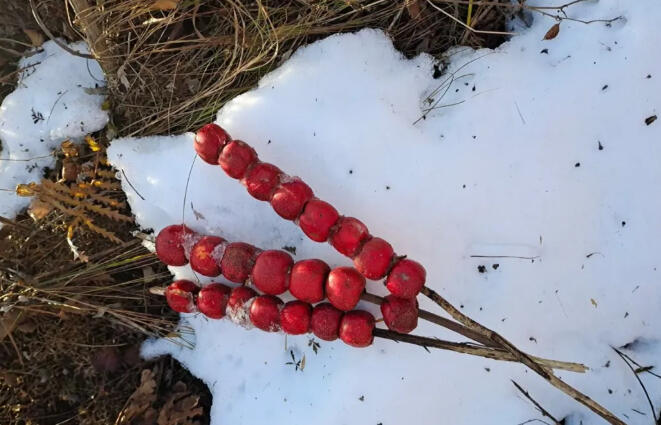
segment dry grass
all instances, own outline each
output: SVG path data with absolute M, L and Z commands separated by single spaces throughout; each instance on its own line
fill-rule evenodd
M 75 22 L 88 40 L 108 77 L 116 127 L 121 135 L 139 135 L 165 134 L 192 130 L 213 119 L 215 112 L 228 100 L 255 86 L 259 78 L 276 66 L 300 46 L 333 33 L 353 31 L 367 27 L 384 29 L 392 38 L 397 48 L 409 57 L 422 52 L 439 55 L 449 47 L 458 43 L 476 46 L 492 46 L 502 41 L 502 36 L 479 34 L 469 31 L 453 19 L 420 0 L 399 1 L 381 0 L 372 1 L 304 0 L 216 1 L 183 0 L 176 2 L 159 2 L 178 4 L 173 10 L 157 10 L 153 1 L 135 0 L 104 1 L 102 6 L 88 7 L 86 0 L 69 0 L 77 14 Z M 507 0 L 498 0 L 490 5 L 473 7 L 471 25 L 479 29 L 502 30 L 508 10 L 497 6 Z M 460 21 L 467 19 L 467 5 L 440 2 L 437 6 Z

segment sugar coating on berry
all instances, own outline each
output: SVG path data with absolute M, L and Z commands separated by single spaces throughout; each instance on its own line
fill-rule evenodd
M 249 317 L 249 312 L 252 301 L 258 294 L 251 288 L 244 286 L 240 286 L 233 289 L 230 294 L 227 305 L 226 312 L 231 321 L 247 329 L 252 328 L 252 324 Z
M 339 267 L 330 271 L 327 279 L 325 288 L 328 299 L 332 305 L 341 310 L 348 311 L 354 308 L 359 301 L 365 287 L 366 282 L 364 277 L 355 269 L 351 267 Z
M 368 229 L 360 220 L 352 217 L 341 217 L 332 232 L 329 240 L 332 246 L 339 252 L 346 256 L 353 258 L 359 251 L 362 245 L 370 236 Z
M 216 236 L 203 236 L 192 248 L 190 256 L 190 265 L 193 270 L 205 276 L 212 277 L 220 275 L 221 269 L 220 271 L 219 263 L 214 255 L 214 252 L 218 246 L 222 246 L 226 240 Z
M 425 284 L 426 278 L 426 272 L 423 266 L 417 262 L 409 259 L 403 259 L 396 263 L 388 275 L 386 282 L 387 289 L 394 295 L 401 298 L 415 298 Z
M 318 242 L 323 242 L 327 240 L 330 234 L 330 231 L 337 221 L 339 217 L 337 210 L 327 202 L 314 198 L 306 203 L 306 205 L 298 220 L 298 224 L 306 235 L 311 239 Z
M 373 332 L 375 325 L 375 319 L 373 315 L 368 312 L 360 310 L 354 310 L 344 314 L 340 323 L 339 334 L 340 339 L 347 344 L 354 347 L 365 347 L 371 345 L 373 341 Z
M 180 313 L 190 313 L 196 311 L 195 304 L 195 295 L 199 288 L 193 282 L 186 280 L 178 280 L 173 282 L 165 289 L 164 293 L 167 302 L 171 309 Z
M 194 142 L 194 147 L 201 159 L 210 164 L 215 165 L 217 162 L 222 149 L 231 139 L 228 133 L 219 126 L 212 123 L 204 126 L 197 131 Z
M 155 240 L 155 246 L 157 255 L 162 262 L 171 266 L 182 266 L 188 263 L 189 254 L 190 250 L 187 251 L 189 239 L 199 238 L 196 233 L 184 225 L 171 225 L 162 229 L 157 236 Z
M 256 327 L 267 332 L 276 332 L 280 330 L 280 309 L 283 303 L 279 298 L 269 295 L 262 295 L 255 298 L 250 306 L 249 315 L 251 323 Z
M 280 182 L 280 176 L 282 175 L 282 171 L 274 165 L 269 163 L 260 162 L 251 167 L 246 173 L 242 180 L 242 182 L 250 195 L 259 200 L 265 201 L 269 201 L 276 188 Z
M 292 178 L 284 174 L 280 179 L 280 183 L 276 188 L 270 200 L 271 205 L 277 214 L 285 219 L 292 220 L 296 219 L 302 212 L 305 205 L 313 196 L 313 192 L 310 187 L 297 177 Z
M 286 303 L 280 312 L 280 326 L 285 333 L 292 335 L 299 335 L 309 332 L 312 308 L 310 304 L 302 301 L 292 301 L 287 303 Z
M 228 286 L 217 283 L 211 283 L 200 290 L 197 297 L 197 309 L 206 316 L 213 319 L 219 319 L 225 316 L 227 304 L 231 290 Z
M 326 280 L 330 270 L 329 266 L 323 261 L 318 259 L 307 259 L 295 263 L 292 268 L 290 273 L 289 290 L 294 297 L 302 301 L 310 303 L 316 303 L 323 300 Z
M 312 312 L 310 324 L 310 328 L 314 335 L 319 338 L 326 341 L 332 341 L 338 338 L 339 334 L 340 321 L 344 313 L 329 303 L 322 303 L 315 306 Z
M 408 333 L 417 327 L 418 319 L 418 304 L 415 298 L 407 299 L 401 298 L 391 295 L 384 297 L 380 307 L 384 322 L 389 329 L 399 333 Z
M 258 289 L 266 294 L 273 295 L 278 295 L 284 293 L 289 287 L 289 273 L 293 263 L 293 259 L 287 252 L 279 250 L 267 250 L 260 253 L 256 259 L 252 270 L 251 281 Z
M 218 163 L 223 170 L 231 177 L 237 179 L 243 178 L 247 169 L 257 160 L 257 154 L 254 149 L 242 141 L 238 140 L 234 140 L 227 145 L 222 151 L 218 159 Z
M 256 247 L 242 242 L 234 242 L 227 245 L 220 263 L 223 276 L 232 282 L 241 283 L 245 282 L 249 277 L 253 267 L 255 256 L 258 251 Z
M 376 280 L 383 278 L 387 273 L 394 255 L 393 247 L 386 241 L 380 238 L 375 237 L 366 242 L 354 259 L 354 265 L 359 272 L 369 279 Z

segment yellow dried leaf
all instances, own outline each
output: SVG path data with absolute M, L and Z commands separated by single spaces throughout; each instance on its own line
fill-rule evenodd
M 44 43 L 45 39 L 44 35 L 40 32 L 32 29 L 23 29 L 23 31 L 28 38 L 29 38 L 32 45 L 36 47 L 40 46 Z
M 30 197 L 35 195 L 37 186 L 36 183 L 32 182 L 28 184 L 18 184 L 16 187 L 16 193 L 18 196 L 25 197 Z
M 97 152 L 101 150 L 102 146 L 92 137 L 88 135 L 85 138 L 85 140 L 88 145 L 93 152 Z
M 559 33 L 560 28 L 560 24 L 556 23 L 548 30 L 543 39 L 546 40 L 550 40 L 555 38 Z
M 592 297 L 590 300 L 592 305 L 596 308 L 597 307 L 597 303 Z
M 151 5 L 151 10 L 169 10 L 176 9 L 177 6 L 179 2 L 179 0 L 157 0 Z
M 107 111 L 111 109 L 111 104 L 109 99 L 105 99 L 101 106 L 101 108 L 102 110 Z

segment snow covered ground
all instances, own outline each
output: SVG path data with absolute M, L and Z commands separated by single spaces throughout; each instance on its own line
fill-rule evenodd
M 86 134 L 103 129 L 108 121 L 108 113 L 102 109 L 103 98 L 98 88 L 105 86 L 105 79 L 97 62 L 69 54 L 49 40 L 41 46 L 41 51 L 22 59 L 19 64 L 21 71 L 17 89 L 4 99 L 0 108 L 0 195 L 0 216 L 12 218 L 30 203 L 30 198 L 22 198 L 13 193 L 16 185 L 41 180 L 44 167 L 54 167 L 55 157 L 51 155 L 52 151 L 60 146 L 61 142 L 68 139 L 80 140 Z M 75 50 L 87 53 L 87 47 L 83 42 L 70 45 Z
M 604 0 L 581 3 L 566 10 L 571 16 L 586 19 L 624 17 L 612 24 L 563 21 L 556 39 L 541 40 L 554 21 L 536 14 L 533 26 L 494 51 L 459 49 L 450 55 L 449 69 L 435 80 L 432 57 L 404 60 L 382 33 L 371 30 L 328 38 L 298 51 L 277 70 L 263 78 L 258 88 L 233 100 L 218 113 L 218 123 L 256 148 L 262 158 L 307 181 L 320 197 L 333 203 L 343 213 L 361 218 L 372 231 L 427 267 L 429 285 L 460 306 L 464 312 L 498 331 L 531 354 L 589 364 L 587 374 L 558 373 L 564 380 L 578 387 L 630 424 L 653 424 L 652 414 L 637 380 L 610 346 L 619 347 L 642 365 L 660 366 L 661 350 L 661 200 L 657 194 L 661 181 L 661 122 L 644 122 L 661 108 L 661 62 L 654 51 L 661 42 L 659 1 Z M 568 417 L 567 424 L 597 424 L 601 420 L 521 366 L 379 340 L 367 349 L 351 349 L 340 342 L 324 343 L 315 355 L 306 336 L 292 337 L 239 328 L 225 320 L 211 321 L 199 315 L 186 315 L 181 322 L 193 328 L 193 350 L 166 340 L 147 341 L 142 350 L 147 357 L 170 353 L 209 385 L 213 395 L 212 424 L 234 424 L 518 424 L 543 417 L 510 383 L 513 378 L 557 418 Z M 196 230 L 267 248 L 296 247 L 296 258 L 321 257 L 336 265 L 348 263 L 327 245 L 307 241 L 296 226 L 278 218 L 268 204 L 253 200 L 238 183 L 198 159 L 193 167 L 182 219 Z M 140 225 L 156 230 L 181 221 L 185 184 L 194 154 L 191 133 L 178 136 L 115 140 L 108 152 L 112 162 L 128 176 L 123 185 Z M 641 377 L 658 411 L 661 402 L 661 380 L 644 372 Z M 421 322 L 415 333 L 454 340 L 454 335 Z M 294 370 L 290 350 L 296 359 L 306 358 L 305 370 Z M 189 267 L 171 269 L 177 277 L 192 276 Z M 431 103 L 438 107 L 419 120 Z M 438 311 L 421 298 L 422 307 Z

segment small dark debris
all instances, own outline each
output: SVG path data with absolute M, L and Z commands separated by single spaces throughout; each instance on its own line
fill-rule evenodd
M 43 121 L 44 119 L 43 113 L 35 111 L 32 107 L 31 110 L 31 116 L 34 124 L 38 123 L 39 121 Z
M 491 369 L 488 367 L 483 368 L 486 370 L 484 371 L 490 372 Z
M 624 318 L 626 318 L 630 315 L 629 314 L 628 312 L 625 312 Z
M 646 118 L 645 120 L 645 124 L 649 126 L 650 125 L 655 121 L 656 121 L 657 117 L 656 115 L 652 115 L 652 116 Z
M 271 144 L 273 142 L 269 139 L 267 142 L 267 144 Z
M 626 221 L 622 221 L 621 224 L 622 227 L 625 227 L 626 225 Z
M 600 150 L 600 151 L 604 149 L 604 147 L 600 141 L 598 141 L 598 150 Z
M 359 399 L 361 402 L 365 400 L 365 396 L 363 395 L 362 394 L 359 398 Z
M 478 136 L 474 135 L 472 137 L 473 139 L 477 139 L 475 138 Z
M 603 91 L 605 90 L 609 87 L 607 83 L 606 86 L 605 84 L 602 88 L 602 92 Z
M 651 79 L 652 77 L 651 73 L 650 75 L 649 73 L 646 77 L 647 79 Z
M 537 341 L 535 337 L 529 337 L 529 340 L 533 342 L 537 343 Z
M 294 246 L 283 246 L 282 249 L 289 252 L 293 255 L 296 255 L 296 247 Z
M 495 271 L 496 270 L 499 268 L 499 264 L 497 263 L 495 264 L 493 264 L 492 267 Z
M 433 73 L 432 75 L 433 79 L 437 79 L 441 77 L 443 72 L 439 67 L 438 64 L 434 64 L 436 65 L 433 65 Z
M 460 308 L 463 309 L 464 307 L 463 303 L 462 305 L 461 303 Z
M 479 307 L 479 311 L 482 311 L 483 309 L 483 307 Z
M 353 170 L 351 168 L 349 171 L 349 174 L 353 174 Z
M 609 394 L 613 394 L 613 390 L 609 388 L 608 391 Z
M 391 187 L 387 185 L 386 188 L 386 190 L 390 190 Z
M 458 87 L 455 91 L 456 92 L 458 92 L 459 91 Z
M 467 86 L 470 84 L 467 82 L 465 82 L 464 85 Z
M 604 365 L 603 367 L 607 368 L 610 367 L 610 363 L 611 363 L 609 359 Z
M 486 273 L 486 271 L 487 271 L 485 266 L 483 265 L 478 265 L 477 269 L 479 273 Z
M 548 54 L 549 52 L 550 51 L 546 48 L 545 48 L 541 50 L 540 53 L 541 54 Z
M 476 91 L 476 87 L 477 86 L 473 85 L 472 90 L 474 93 Z
M 464 185 L 463 183 L 462 188 L 464 188 L 465 190 L 466 186 L 465 183 Z
M 580 162 L 576 162 L 574 166 L 577 168 L 581 166 Z

